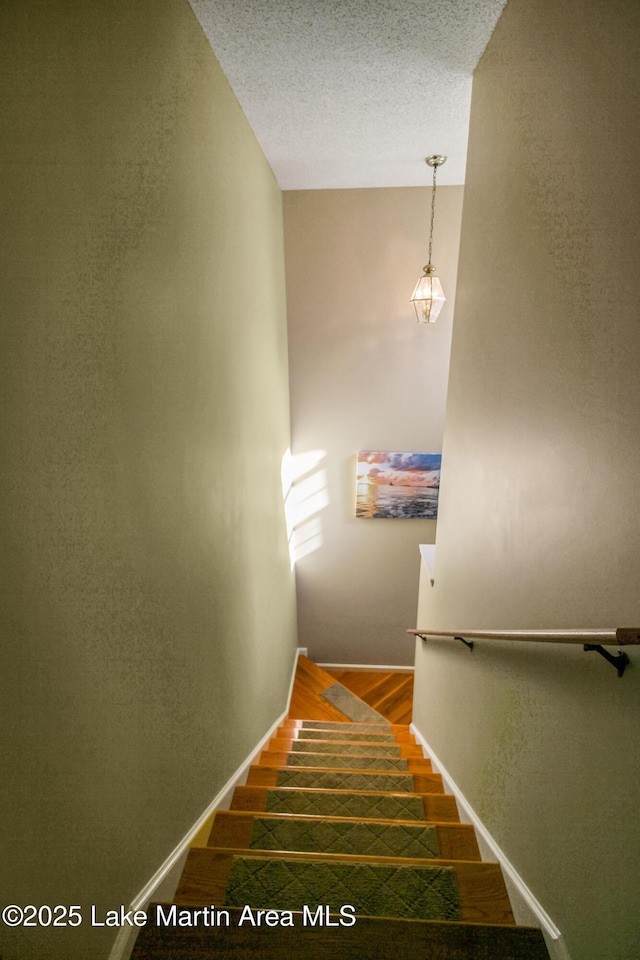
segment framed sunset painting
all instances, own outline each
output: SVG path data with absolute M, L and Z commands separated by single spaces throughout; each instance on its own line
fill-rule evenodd
M 356 476 L 356 516 L 364 518 L 403 519 L 435 519 L 437 515 L 441 462 L 441 453 L 430 453 L 360 451 L 357 455 Z

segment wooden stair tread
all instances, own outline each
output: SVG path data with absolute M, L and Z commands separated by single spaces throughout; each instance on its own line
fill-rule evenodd
M 297 718 L 290 715 L 282 720 L 281 726 L 303 730 L 342 730 L 347 733 L 351 730 L 355 732 L 363 732 L 363 728 L 369 729 L 373 732 L 390 733 L 411 733 L 411 726 L 407 723 L 393 723 L 386 721 L 377 722 L 373 721 L 366 722 L 362 721 L 312 721 L 302 718 Z
M 418 780 L 424 785 L 429 785 L 429 789 L 419 789 L 415 792 L 442 792 L 442 775 L 433 772 L 431 766 L 427 765 L 419 769 L 396 770 L 384 769 L 379 770 L 373 769 L 318 767 L 309 766 L 293 767 L 279 761 L 273 762 L 273 757 L 267 757 L 267 761 L 251 766 L 249 776 L 257 770 L 278 772 L 284 770 L 291 771 L 302 771 L 322 773 L 346 774 L 350 773 L 365 776 L 386 776 L 390 778 L 398 775 L 413 777 L 414 782 Z
M 442 779 L 440 775 L 434 774 L 430 769 L 423 773 L 412 773 L 408 772 L 400 775 L 412 781 L 408 791 L 421 794 L 438 793 L 443 793 Z M 278 786 L 278 777 L 282 770 L 292 770 L 279 766 L 259 765 L 251 765 L 247 778 L 247 785 L 274 787 Z M 398 776 L 396 772 L 384 770 L 379 772 L 369 771 L 347 771 L 345 772 L 357 774 L 365 781 L 374 779 L 378 782 L 385 780 L 392 782 L 392 778 Z M 309 768 L 304 768 L 308 776 L 319 773 L 332 774 L 331 770 L 324 769 L 320 771 Z M 376 786 L 365 792 L 380 792 L 383 788 Z M 391 787 L 389 792 L 404 792 Z M 351 793 L 352 788 L 347 786 L 343 788 Z M 344 773 L 345 771 L 332 771 L 336 773 Z M 336 786 L 330 789 L 340 789 Z
M 269 741 L 268 750 L 275 752 L 323 752 L 320 745 L 324 748 L 330 746 L 336 755 L 343 753 L 345 747 L 354 748 L 353 753 L 357 747 L 363 750 L 363 755 L 367 755 L 364 751 L 373 748 L 393 748 L 401 757 L 417 757 L 424 760 L 422 749 L 418 744 L 407 742 L 394 742 L 389 743 L 372 741 L 350 740 L 346 737 L 342 740 L 329 739 L 325 740 L 317 739 L 274 737 Z M 385 751 L 380 749 L 380 755 L 384 755 Z
M 259 765 L 280 767 L 303 766 L 315 766 L 311 763 L 301 764 L 293 764 L 289 762 L 290 753 L 284 752 L 277 752 L 266 749 L 259 756 Z M 398 764 L 395 769 L 401 772 L 429 773 L 432 769 L 430 761 L 423 758 L 413 757 L 399 757 L 402 764 Z M 350 769 L 365 772 L 384 772 L 394 768 L 387 765 L 369 765 L 368 761 L 376 758 L 363 757 L 359 759 L 367 761 L 358 766 L 337 765 L 331 768 L 320 760 L 315 765 L 316 769 Z M 330 755 L 322 754 L 301 753 L 302 757 L 307 760 L 314 757 L 326 757 Z M 356 756 L 345 755 L 349 762 L 355 760 Z M 386 758 L 379 757 L 381 761 Z
M 351 744 L 360 743 L 366 744 L 387 743 L 399 745 L 404 744 L 416 745 L 415 736 L 409 731 L 390 732 L 388 735 L 389 739 L 381 740 L 376 740 L 373 732 L 342 731 L 321 729 L 309 730 L 304 728 L 281 725 L 277 730 L 274 736 L 276 739 L 311 742 L 347 742 Z M 379 731 L 380 735 L 386 732 Z M 309 734 L 315 735 L 310 738 Z
M 241 819 L 246 816 L 253 817 L 284 818 L 321 820 L 325 821 L 351 819 L 359 823 L 369 823 L 394 824 L 411 826 L 430 825 L 437 825 L 436 821 L 422 821 L 375 818 L 347 818 L 327 816 L 320 817 L 312 814 L 307 815 L 295 814 L 281 814 L 268 811 L 261 812 L 253 811 L 248 812 L 236 810 L 218 810 L 211 817 L 211 823 L 220 818 L 236 818 Z M 454 826 L 474 834 L 473 825 L 460 823 Z M 451 823 L 445 822 L 441 826 L 451 827 Z
M 481 860 L 473 826 L 469 825 L 410 820 L 385 820 L 374 818 L 354 818 L 293 814 L 282 814 L 269 812 L 219 811 L 214 817 L 206 843 L 207 846 L 240 848 L 250 850 L 255 848 L 250 845 L 253 827 L 256 819 L 277 821 L 349 824 L 416 828 L 430 827 L 435 829 L 441 858 L 447 860 Z
M 540 931 L 534 928 L 453 922 L 407 920 L 362 917 L 351 927 L 302 926 L 300 915 L 296 914 L 294 927 L 237 925 L 242 911 L 225 907 L 230 917 L 229 926 L 206 927 L 196 919 L 191 925 L 157 926 L 155 922 L 155 904 L 149 908 L 150 920 L 140 932 L 131 960 L 200 960 L 204 957 L 220 956 L 230 960 L 301 960 L 379 960 L 387 956 L 401 957 L 405 960 L 534 960 L 549 960 Z M 195 913 L 196 908 L 180 907 L 180 911 Z
M 399 733 L 388 732 L 380 730 L 379 734 L 385 734 L 385 740 L 376 739 L 374 731 L 351 731 L 327 730 L 319 728 L 314 729 L 285 727 L 281 725 L 273 738 L 277 740 L 286 740 L 290 742 L 306 742 L 313 743 L 320 742 L 383 745 L 415 745 L 415 739 L 411 733 L 407 732 Z
M 498 864 L 469 861 L 421 860 L 394 858 L 379 858 L 333 854 L 291 853 L 284 854 L 256 851 L 247 852 L 230 849 L 205 847 L 190 849 L 174 899 L 174 903 L 194 906 L 212 904 L 224 904 L 226 889 L 235 857 L 240 856 L 261 859 L 351 864 L 355 866 L 362 863 L 371 865 L 426 868 L 449 867 L 455 875 L 459 896 L 461 917 L 462 921 L 504 924 L 515 924 L 500 868 Z M 257 907 L 270 905 L 255 903 Z
M 394 792 L 384 793 L 373 791 L 344 791 L 344 793 L 373 798 L 390 796 L 402 799 L 417 797 L 421 802 L 424 813 L 422 819 L 429 821 L 454 822 L 459 822 L 459 817 L 454 797 L 443 793 L 400 793 Z M 235 788 L 231 804 L 231 810 L 251 810 L 257 812 L 266 812 L 268 799 L 270 792 L 287 792 L 295 794 L 302 791 L 319 796 L 336 793 L 340 791 L 313 789 L 315 788 L 294 788 L 280 787 L 274 788 L 250 785 Z
M 351 727 L 356 733 L 363 728 L 375 728 L 382 732 L 411 732 L 409 723 L 393 723 L 386 721 L 382 721 L 378 723 L 370 721 L 369 722 L 344 720 L 337 721 L 321 720 L 311 720 L 304 718 L 297 718 L 290 713 L 282 722 L 282 726 L 294 726 L 300 729 L 331 729 L 335 730 L 343 728 L 347 732 Z

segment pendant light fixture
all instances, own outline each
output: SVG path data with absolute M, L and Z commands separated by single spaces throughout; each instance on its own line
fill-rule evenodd
M 423 275 L 418 281 L 413 292 L 411 299 L 415 309 L 417 319 L 419 323 L 434 323 L 438 316 L 446 299 L 443 292 L 441 282 L 435 275 L 435 268 L 431 262 L 436 190 L 436 178 L 437 168 L 446 162 L 447 157 L 443 155 L 433 155 L 426 158 L 425 163 L 433 169 L 433 183 L 431 201 L 431 212 L 428 253 L 428 263 L 423 269 Z

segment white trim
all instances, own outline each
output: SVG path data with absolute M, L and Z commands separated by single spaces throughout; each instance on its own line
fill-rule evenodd
M 431 586 L 434 587 L 435 577 L 435 558 L 436 544 L 420 544 L 419 548 L 422 562 L 425 567 Z
M 431 760 L 434 771 L 441 773 L 446 791 L 455 795 L 461 820 L 473 824 L 483 858 L 500 864 L 507 884 L 517 922 L 527 924 L 527 917 L 534 917 L 542 932 L 552 960 L 571 960 L 561 933 L 497 843 L 471 805 L 417 727 L 411 722 L 410 729 Z M 521 920 L 517 915 L 519 905 L 524 916 Z
M 208 806 L 147 883 L 131 902 L 128 909 L 132 911 L 145 910 L 154 893 L 178 861 L 186 852 L 192 840 L 215 810 L 228 808 L 235 787 L 245 779 L 250 766 L 288 714 L 300 648 L 297 648 L 288 695 L 286 708 Z M 136 928 L 120 927 L 111 951 L 108 960 L 125 960 L 132 945 L 133 935 L 137 933 Z
M 323 669 L 334 669 L 360 671 L 378 671 L 402 673 L 414 673 L 414 666 L 400 665 L 385 665 L 338 663 L 318 663 L 317 666 Z

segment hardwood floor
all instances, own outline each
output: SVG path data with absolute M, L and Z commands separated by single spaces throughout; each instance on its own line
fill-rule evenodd
M 293 719 L 323 720 L 348 722 L 349 718 L 328 701 L 320 695 L 335 679 L 304 656 L 300 656 L 298 659 L 289 712 L 289 717 Z
M 410 724 L 412 719 L 413 685 L 413 673 L 401 673 L 377 671 L 328 669 L 325 671 L 358 696 L 366 703 L 381 714 L 392 723 L 401 724 Z
M 322 669 L 304 656 L 299 656 L 289 713 L 291 719 L 305 718 L 311 720 L 347 721 L 348 717 L 320 695 L 335 679 L 393 724 L 410 724 L 412 717 L 413 685 L 413 673 L 401 673 L 382 671 Z

